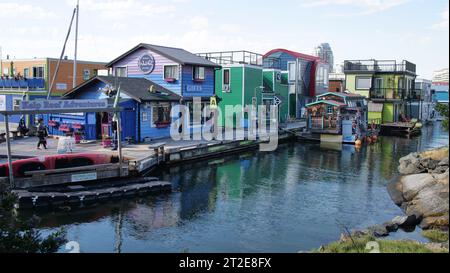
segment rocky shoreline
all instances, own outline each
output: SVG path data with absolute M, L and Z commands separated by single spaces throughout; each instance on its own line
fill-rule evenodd
M 418 153 L 412 153 L 400 159 L 398 168 L 400 175 L 387 185 L 387 189 L 394 203 L 400 207 L 405 212 L 405 216 L 398 216 L 391 220 L 383 224 L 370 227 L 364 230 L 360 230 L 345 234 L 342 234 L 340 239 L 337 244 L 345 245 L 347 242 L 363 238 L 379 238 L 388 236 L 391 232 L 395 232 L 400 229 L 407 230 L 413 230 L 418 226 L 425 231 L 429 230 L 446 233 L 447 242 L 434 242 L 423 244 L 411 241 L 399 241 L 399 246 L 403 243 L 411 243 L 421 247 L 421 246 L 433 252 L 448 252 L 449 246 L 448 238 L 449 222 L 449 146 L 439 148 Z M 319 252 L 327 248 L 322 246 L 319 250 Z

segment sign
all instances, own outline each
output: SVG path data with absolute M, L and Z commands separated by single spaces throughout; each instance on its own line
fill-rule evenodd
M 274 96 L 274 105 L 277 106 L 281 105 L 282 104 L 282 100 L 276 96 Z
M 217 98 L 215 97 L 211 97 L 210 100 L 210 109 L 217 109 Z
M 202 92 L 203 90 L 202 85 L 186 85 L 186 92 Z
M 56 83 L 56 90 L 67 90 L 67 84 L 65 83 Z
M 282 80 L 282 76 L 281 72 L 277 72 L 276 75 L 276 81 L 280 83 Z
M 71 182 L 77 182 L 90 181 L 97 180 L 97 173 L 95 172 L 91 173 L 87 173 L 77 174 L 73 174 L 71 177 Z
M 99 109 L 108 108 L 108 102 L 106 98 L 102 100 L 40 100 L 26 101 L 22 101 L 20 110 L 53 110 L 76 109 Z
M 138 66 L 141 71 L 145 74 L 150 74 L 154 71 L 155 67 L 155 61 L 154 57 L 150 54 L 146 54 L 142 56 L 141 56 L 138 62 Z
M 0 95 L 0 111 L 6 111 L 6 96 L 4 95 Z

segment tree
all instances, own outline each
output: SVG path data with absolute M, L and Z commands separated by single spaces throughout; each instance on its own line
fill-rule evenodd
M 444 118 L 442 122 L 442 124 L 445 130 L 449 131 L 449 108 L 448 104 L 444 104 L 438 103 L 435 108 L 436 111 L 440 113 L 440 115 Z
M 16 218 L 14 214 L 14 205 L 16 198 L 14 195 L 5 193 L 0 194 L 0 253 L 51 253 L 55 252 L 63 245 L 67 242 L 65 230 L 61 229 L 44 238 L 40 232 L 36 229 L 39 220 L 34 218 L 27 221 L 21 221 Z

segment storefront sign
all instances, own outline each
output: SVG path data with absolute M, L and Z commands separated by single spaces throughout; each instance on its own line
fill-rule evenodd
M 76 109 L 99 109 L 108 108 L 108 102 L 105 98 L 104 100 L 40 100 L 26 101 L 22 101 L 20 110 L 53 110 Z
M 146 54 L 140 57 L 138 65 L 140 70 L 145 74 L 150 74 L 154 71 L 155 67 L 155 61 L 154 57 L 150 54 Z
M 214 109 L 213 110 L 217 109 L 217 101 L 216 97 L 211 97 L 210 100 L 210 109 Z
M 202 85 L 186 85 L 186 92 L 202 92 L 203 90 Z

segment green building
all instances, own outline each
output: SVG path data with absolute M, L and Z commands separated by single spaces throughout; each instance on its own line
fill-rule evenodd
M 421 100 L 420 95 L 420 91 L 415 90 L 416 69 L 416 65 L 410 62 L 406 61 L 399 62 L 387 60 L 353 60 L 344 62 L 344 69 L 346 86 L 346 90 L 352 93 L 358 94 L 368 98 L 369 102 L 368 110 L 369 114 L 368 118 L 370 123 L 374 122 L 380 124 L 396 122 L 401 121 L 402 117 L 410 117 L 412 113 L 412 104 Z
M 225 127 L 232 124 L 234 128 L 238 126 L 247 127 L 249 123 L 249 115 L 243 110 L 247 106 L 256 105 L 258 110 L 259 105 L 265 105 L 269 111 L 271 105 L 278 105 L 278 122 L 283 123 L 288 119 L 289 111 L 289 91 L 287 83 L 287 72 L 275 69 L 264 69 L 262 55 L 245 51 L 235 51 L 231 52 L 205 53 L 199 55 L 222 66 L 222 68 L 215 71 L 215 93 L 219 101 L 218 106 L 222 113 L 222 117 L 219 121 L 219 126 Z M 237 118 L 236 115 L 227 117 L 226 112 L 227 107 L 237 107 L 243 112 L 242 119 Z M 266 117 L 270 118 L 270 112 L 268 111 Z

